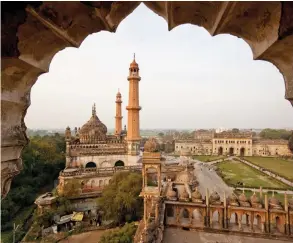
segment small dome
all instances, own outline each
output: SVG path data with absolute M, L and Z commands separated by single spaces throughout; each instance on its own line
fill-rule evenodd
M 197 187 L 196 189 L 192 194 L 192 199 L 194 199 L 199 200 L 197 199 L 202 199 L 202 195 L 201 194 L 198 190 Z
M 173 198 L 177 196 L 176 192 L 173 190 L 171 186 L 170 186 L 167 192 L 166 196 L 169 198 Z
M 189 195 L 186 190 L 184 186 L 184 188 L 180 198 L 184 199 L 188 199 L 189 197 Z
M 239 197 L 239 201 L 243 202 L 247 202 L 248 201 L 246 195 L 245 197 L 244 191 Z
M 278 210 L 282 210 L 282 207 L 280 201 L 276 198 L 275 198 L 273 194 L 273 197 L 269 199 L 269 204 L 270 208 L 276 209 Z
M 149 138 L 151 139 L 147 140 L 144 146 L 144 151 L 147 152 L 159 152 L 159 145 L 155 138 Z
M 130 68 L 138 68 L 138 64 L 136 63 L 135 59 L 135 57 L 130 65 Z
M 187 166 L 186 169 L 183 171 L 182 171 L 177 174 L 176 179 L 175 181 L 180 183 L 189 184 L 194 184 L 195 178 L 194 180 L 194 176 L 187 170 Z
M 80 130 L 80 133 L 81 135 L 86 134 L 92 135 L 97 134 L 97 133 L 102 135 L 107 133 L 107 127 L 101 122 L 97 116 L 92 116 L 89 121 L 82 126 Z
M 121 94 L 119 90 L 116 95 L 116 97 L 117 97 L 121 98 Z
M 95 106 L 94 104 L 92 111 L 92 115 L 89 121 L 88 121 L 83 125 L 79 131 L 80 138 L 83 140 L 85 139 L 87 140 L 90 138 L 97 140 L 105 140 L 106 138 L 107 131 L 107 127 L 100 121 L 96 114 L 96 111 Z
M 220 198 L 219 194 L 215 191 L 210 195 L 210 199 L 211 203 L 213 201 L 219 201 L 220 199 Z
M 236 193 L 232 193 L 231 197 L 230 195 L 229 198 L 229 204 L 233 206 L 238 206 L 239 204 L 238 203 L 238 199 L 236 195 L 234 194 Z
M 275 197 L 273 197 L 269 199 L 269 203 L 275 205 L 280 205 L 280 201 Z
M 256 194 L 255 191 L 254 193 L 250 198 L 251 203 L 260 203 L 260 199 L 259 198 Z

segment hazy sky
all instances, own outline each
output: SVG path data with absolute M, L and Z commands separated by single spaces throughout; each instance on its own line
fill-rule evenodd
M 88 36 L 79 48 L 67 48 L 56 55 L 51 63 L 49 73 L 42 75 L 32 89 L 31 102 L 25 121 L 28 128 L 44 128 L 48 129 L 81 126 L 90 118 L 92 103 L 96 103 L 97 114 L 101 121 L 109 128 L 114 128 L 115 104 L 115 96 L 119 87 L 122 94 L 123 104 L 123 125 L 127 123 L 127 114 L 125 107 L 128 101 L 128 83 L 127 78 L 129 65 L 135 52 L 137 61 L 140 67 L 140 103 L 142 107 L 140 119 L 141 128 L 187 128 L 236 127 L 240 128 L 293 127 L 293 108 L 288 101 L 284 99 L 285 89 L 283 78 L 277 68 L 268 62 L 253 61 L 251 49 L 244 41 L 236 37 L 228 35 L 219 35 L 212 38 L 204 28 L 187 24 L 179 26 L 168 33 L 166 21 L 141 4 L 136 10 L 121 23 L 115 33 L 101 32 Z

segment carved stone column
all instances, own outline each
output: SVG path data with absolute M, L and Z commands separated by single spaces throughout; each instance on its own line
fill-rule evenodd
M 14 176 L 20 173 L 22 169 L 22 164 L 21 153 L 24 146 L 28 143 L 28 139 L 26 135 L 26 127 L 24 121 L 25 116 L 30 103 L 30 91 L 37 78 L 43 71 L 30 65 L 16 58 L 8 58 L 4 60 L 2 58 L 1 82 L 2 80 L 1 89 L 1 191 L 2 197 L 6 195 L 10 189 L 11 182 Z

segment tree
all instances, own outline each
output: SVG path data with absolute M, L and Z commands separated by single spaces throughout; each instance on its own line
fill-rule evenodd
M 135 234 L 137 228 L 134 223 L 127 224 L 127 222 L 123 227 L 119 229 L 115 229 L 110 231 L 108 231 L 102 235 L 100 240 L 99 243 L 131 243 L 133 242 L 133 238 Z
M 234 133 L 239 133 L 241 131 L 237 128 L 233 128 L 232 131 Z
M 289 140 L 288 145 L 291 152 L 293 153 L 293 130 Z
M 33 205 L 38 194 L 40 194 L 42 189 L 47 191 L 52 189 L 54 185 L 54 180 L 57 179 L 60 171 L 65 166 L 65 146 L 64 137 L 56 133 L 54 136 L 46 136 L 42 137 L 38 135 L 30 138 L 30 142 L 24 149 L 22 153 L 23 165 L 23 169 L 20 174 L 15 177 L 12 182 L 11 188 L 7 196 L 2 200 L 1 211 L 1 225 L 6 227 L 1 228 L 2 231 L 11 228 L 15 217 L 25 208 Z
M 290 131 L 283 129 L 275 129 L 265 128 L 267 129 L 263 129 L 260 133 L 260 137 L 266 139 L 282 139 L 289 140 L 289 139 L 291 135 L 291 131 Z
M 142 178 L 141 174 L 137 173 L 129 172 L 119 172 L 114 175 L 109 185 L 105 187 L 100 198 L 97 199 L 99 205 L 101 209 L 104 213 L 104 219 L 113 219 L 116 223 L 121 224 L 125 222 L 130 221 L 136 220 L 141 217 L 143 209 L 143 205 L 142 200 L 139 196 L 142 188 Z
M 63 186 L 57 186 L 60 187 L 57 191 L 59 196 L 72 197 L 80 195 L 81 191 L 81 185 L 78 179 L 69 179 L 71 180 L 67 180 Z
M 157 134 L 159 135 L 157 136 L 163 137 L 165 135 L 163 134 L 165 133 L 161 132 Z

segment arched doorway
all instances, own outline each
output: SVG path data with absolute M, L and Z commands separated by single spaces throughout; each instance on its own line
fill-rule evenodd
M 235 148 L 231 147 L 229 149 L 229 155 L 232 155 L 230 156 L 234 155 L 234 149 Z
M 26 59 L 30 60 L 30 56 L 38 56 L 33 66 L 40 67 L 36 71 L 29 75 L 29 68 L 24 68 L 24 75 L 14 75 L 25 84 L 25 88 L 19 84 L 18 79 L 13 79 L 13 82 L 6 81 L 15 73 L 8 75 L 3 75 L 5 80 L 2 92 L 9 92 L 6 86 L 10 88 L 20 95 L 17 100 L 10 102 L 4 98 L 2 104 L 4 109 L 14 122 L 9 119 L 3 119 L 4 128 L 2 132 L 4 144 L 9 141 L 10 147 L 17 149 L 24 146 L 27 142 L 22 139 L 20 144 L 18 139 L 24 136 L 26 128 L 23 121 L 27 109 L 30 104 L 29 99 L 29 95 L 31 87 L 39 74 L 47 71 L 52 55 L 67 46 L 78 47 L 85 37 L 95 31 L 108 30 L 114 32 L 121 21 L 133 11 L 141 2 L 133 2 L 113 3 L 110 8 L 106 7 L 108 13 L 113 13 L 111 16 L 120 16 L 110 20 L 116 22 L 112 24 L 106 22 L 94 28 L 87 24 L 83 32 L 77 31 L 81 24 L 75 24 L 71 26 L 66 23 L 66 28 L 72 28 L 65 42 L 57 39 L 62 35 L 58 35 L 53 31 L 45 31 L 51 37 L 41 38 L 41 33 L 43 33 L 46 26 L 39 26 L 39 33 L 40 35 L 36 36 L 37 41 L 32 41 L 36 38 L 31 38 L 27 40 L 27 35 L 20 33 L 22 29 L 26 30 L 28 28 L 35 29 L 36 22 L 26 18 L 26 23 L 20 20 L 23 18 L 22 14 L 14 14 L 15 9 L 19 9 L 24 12 L 27 4 L 19 3 L 18 7 L 10 7 L 9 4 L 17 4 L 10 2 L 6 2 L 3 12 L 7 13 L 4 18 L 3 25 L 4 32 L 8 31 L 8 36 L 19 36 L 19 43 L 27 42 L 22 50 L 18 50 L 18 45 L 10 45 L 11 38 L 4 38 L 3 49 L 2 53 L 5 53 L 3 60 L 5 63 L 4 67 L 11 69 L 11 65 L 5 64 L 11 62 L 11 59 L 6 57 L 12 57 L 16 52 L 18 56 L 23 56 L 24 51 Z M 253 51 L 255 55 L 255 59 L 260 59 L 269 60 L 276 65 L 282 72 L 284 76 L 286 84 L 286 97 L 293 105 L 293 98 L 290 87 L 292 87 L 292 69 L 285 67 L 290 67 L 292 60 L 288 55 L 290 49 L 290 45 L 285 45 L 280 48 L 278 44 L 273 45 L 268 41 L 263 44 L 263 39 L 254 37 L 259 35 L 260 30 L 256 28 L 257 24 L 249 24 L 240 26 L 242 21 L 235 21 L 235 25 L 239 27 L 235 33 L 234 24 L 229 25 L 224 33 L 232 33 L 240 38 L 247 37 L 249 45 L 254 47 Z M 160 16 L 164 16 L 170 26 L 170 29 L 184 23 L 190 23 L 204 27 L 213 35 L 221 33 L 221 28 L 217 28 L 218 21 L 214 21 L 216 15 L 225 18 L 221 21 L 225 21 L 226 15 L 219 15 L 218 11 L 222 11 L 222 7 L 215 8 L 213 3 L 204 5 L 204 10 L 202 10 L 205 21 L 203 26 L 202 18 L 198 18 L 196 14 L 192 19 L 193 12 L 203 9 L 200 2 L 195 2 L 190 5 L 184 5 L 184 2 L 180 3 L 180 7 L 170 6 L 175 3 L 168 2 L 167 8 L 172 10 L 171 14 L 163 8 L 158 7 L 162 3 L 153 1 L 143 3 L 151 9 L 159 12 Z M 242 8 L 239 5 L 240 16 L 245 16 L 249 15 L 249 19 L 250 23 L 258 23 L 260 14 L 266 3 L 261 3 L 254 7 L 248 8 Z M 271 18 L 270 21 L 275 21 L 275 24 L 267 24 L 265 28 L 271 28 L 272 25 L 276 29 L 286 29 L 286 22 L 278 21 L 278 18 Z M 18 161 L 20 153 L 12 153 L 10 149 L 5 149 L 5 154 L 4 158 L 9 158 L 9 161 Z M 288 3 L 283 3 L 275 2 L 276 7 L 272 9 L 278 9 L 287 19 L 291 12 L 289 11 L 283 13 L 281 9 L 288 9 Z M 13 126 L 8 124 L 21 124 L 21 129 L 15 129 L 16 134 L 10 142 L 9 138 L 9 130 Z M 26 28 L 12 28 L 6 23 L 11 23 L 11 19 L 21 19 L 16 21 L 18 25 L 23 24 Z M 280 35 L 276 42 L 284 41 L 284 38 L 291 38 L 287 31 L 281 31 L 277 34 Z M 173 20 L 177 18 L 185 7 L 188 14 L 182 15 L 182 20 L 178 22 Z M 274 35 L 276 31 L 266 31 L 264 38 L 271 39 L 270 35 Z M 76 19 L 83 21 L 85 18 L 90 19 L 91 15 L 86 12 L 82 12 L 84 17 Z M 104 7 L 95 8 L 94 2 L 88 4 L 93 7 L 96 11 L 104 11 Z M 39 4 L 30 6 L 27 10 L 31 13 L 35 13 L 34 7 L 40 5 Z M 18 70 L 23 66 L 23 60 L 14 64 L 21 66 L 13 68 Z M 9 191 L 10 180 L 6 180 L 2 184 L 7 186 Z M 251 11 L 255 13 L 256 9 L 258 14 L 243 14 L 244 11 Z M 54 47 L 45 43 L 52 38 Z M 80 9 L 84 9 L 84 2 L 73 3 L 81 5 Z M 275 53 L 276 51 L 279 55 L 266 55 L 263 53 Z M 10 109 L 11 104 L 16 107 L 21 107 L 21 109 Z M 34 46 L 37 42 L 38 48 L 30 48 L 30 45 Z M 37 50 L 43 54 L 36 54 Z M 268 12 L 271 13 L 271 8 L 268 8 Z M 55 4 L 51 3 L 54 10 Z M 70 19 L 75 19 L 74 14 Z M 66 5 L 66 9 L 72 7 Z M 58 22 L 56 28 L 60 28 Z M 6 93 L 1 97 L 7 97 Z M 7 193 L 7 189 L 1 191 Z M 71 15 L 76 12 L 70 11 Z M 23 90 L 27 90 L 27 92 L 20 92 Z M 90 7 L 87 11 L 92 11 Z M 15 170 L 19 170 L 18 165 Z M 235 3 L 231 2 L 228 6 Z M 178 12 L 179 7 L 182 10 Z M 101 5 L 109 3 L 105 2 Z M 73 36 L 69 35 L 73 32 Z M 246 34 L 253 33 L 253 35 Z M 258 55 L 261 53 L 265 55 Z M 56 2 L 56 5 L 60 3 Z
M 114 166 L 116 167 L 119 166 L 124 166 L 124 162 L 120 160 L 119 159 L 117 162 L 116 161 Z
M 245 148 L 241 148 L 240 151 L 240 155 L 242 158 L 245 154 Z
M 223 155 L 223 148 L 221 147 L 219 147 L 218 151 L 218 155 Z
M 95 163 L 93 162 L 88 162 L 85 167 L 88 168 L 93 168 L 97 167 Z

